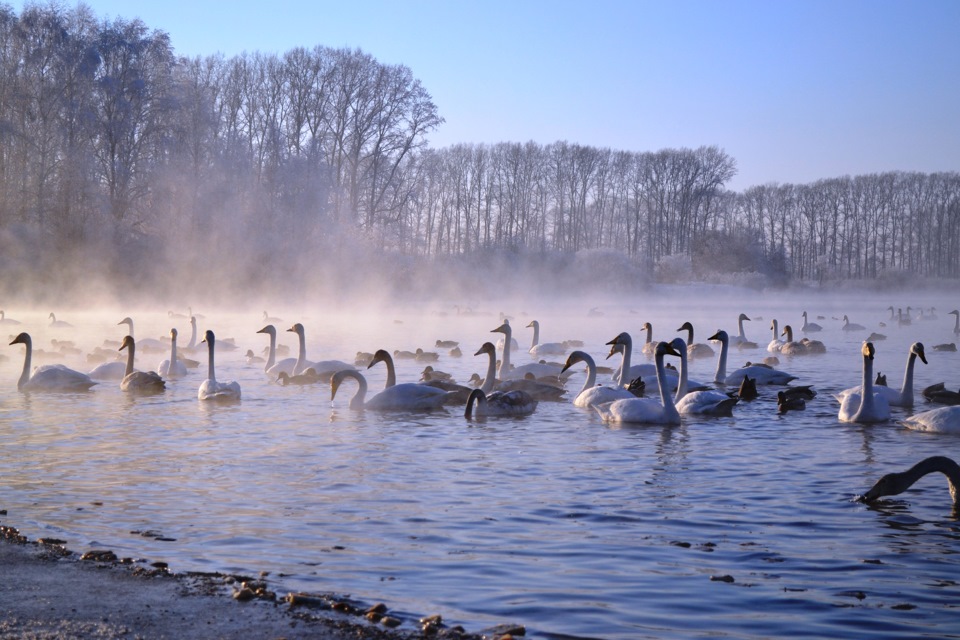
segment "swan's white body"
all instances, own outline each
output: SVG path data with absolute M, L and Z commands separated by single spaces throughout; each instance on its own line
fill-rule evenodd
M 208 377 L 200 386 L 198 392 L 198 399 L 210 401 L 239 401 L 241 397 L 241 389 L 239 383 L 235 381 L 227 382 L 217 382 L 215 374 L 215 337 L 213 331 L 207 329 L 203 342 L 207 342 L 208 352 Z
M 178 358 L 177 349 L 177 339 L 178 331 L 173 327 L 170 331 L 171 340 L 170 347 L 170 357 L 162 361 L 158 366 L 157 372 L 163 377 L 174 378 L 186 376 L 188 371 L 184 362 Z
M 294 375 L 294 370 L 297 363 L 297 358 L 289 357 L 277 361 L 276 357 L 277 353 L 276 342 L 277 344 L 277 336 L 276 329 L 273 324 L 268 324 L 257 332 L 268 334 L 270 340 L 267 360 L 264 365 L 264 371 L 269 378 L 273 379 L 277 379 L 280 373 L 284 373 L 290 376 Z
M 768 352 L 773 353 L 780 353 L 786 341 L 781 340 L 778 328 L 778 321 L 774 318 L 771 323 L 772 339 L 767 347 Z
M 803 324 L 801 328 L 802 333 L 818 332 L 822 330 L 822 326 L 816 323 L 808 323 L 808 315 L 807 311 L 802 312 Z
M 903 425 L 913 430 L 933 433 L 960 434 L 960 406 L 945 406 L 915 414 L 902 420 Z
M 681 424 L 680 415 L 667 388 L 665 376 L 664 356 L 668 354 L 673 355 L 681 355 L 666 342 L 659 342 L 655 352 L 655 363 L 660 397 L 659 401 L 653 398 L 639 398 L 623 399 L 612 402 L 593 406 L 603 421 L 609 423 L 631 423 L 672 425 Z
M 306 356 L 305 339 L 305 331 L 302 323 L 297 323 L 287 330 L 296 333 L 299 341 L 298 356 L 294 367 L 293 374 L 298 375 L 302 373 L 309 368 L 314 369 L 316 373 L 322 377 L 331 375 L 336 372 L 343 370 L 355 370 L 354 366 L 343 361 L 335 360 L 316 361 L 314 362 L 307 360 Z
M 23 368 L 17 384 L 18 390 L 25 392 L 85 392 L 97 383 L 87 375 L 60 364 L 38 366 L 31 374 L 32 354 L 32 340 L 29 334 L 24 332 L 15 337 L 9 344 L 25 344 L 25 356 Z
M 549 343 L 539 343 L 540 331 L 540 325 L 537 320 L 533 320 L 526 328 L 533 328 L 533 335 L 531 347 L 528 352 L 536 357 L 548 355 L 562 355 L 566 354 L 567 350 L 566 346 L 562 343 L 555 342 Z
M 732 408 L 738 400 L 716 390 L 704 390 L 688 391 L 687 362 L 688 355 L 684 341 L 680 337 L 671 341 L 671 345 L 680 355 L 681 360 L 678 386 L 676 391 L 675 400 L 677 411 L 682 415 L 698 415 L 731 416 Z
M 874 393 L 884 396 L 888 405 L 909 408 L 914 406 L 914 391 L 913 386 L 915 361 L 919 357 L 923 363 L 927 364 L 923 343 L 918 342 L 910 346 L 902 385 L 900 390 L 881 385 L 873 385 Z M 842 403 L 847 395 L 862 393 L 862 386 L 856 386 L 842 391 L 834 397 Z
M 135 341 L 133 337 L 128 335 L 123 339 L 120 350 L 128 350 L 125 374 L 120 384 L 121 390 L 133 393 L 149 394 L 162 392 L 165 388 L 165 382 L 157 372 L 151 371 L 138 371 L 134 369 L 135 349 Z
M 586 363 L 587 373 L 586 379 L 580 391 L 573 401 L 574 406 L 582 408 L 588 408 L 592 406 L 606 403 L 621 399 L 629 399 L 635 396 L 625 388 L 619 387 L 596 385 L 596 365 L 594 359 L 586 352 L 577 350 L 570 354 L 563 369 L 564 372 L 578 362 Z
M 119 361 L 115 361 L 102 363 L 93 368 L 87 375 L 92 379 L 100 381 L 115 380 L 122 380 L 126 373 L 126 362 L 117 360 Z
M 391 411 L 423 411 L 441 409 L 448 395 L 446 391 L 429 386 L 416 383 L 402 383 L 389 387 L 372 397 L 369 401 L 365 400 L 368 387 L 366 379 L 360 372 L 353 369 L 344 369 L 334 373 L 331 379 L 331 402 L 335 397 L 338 389 L 346 378 L 352 378 L 358 382 L 359 388 L 349 403 L 350 408 L 356 410 Z
M 721 347 L 715 378 L 715 383 L 730 386 L 739 386 L 746 375 L 755 380 L 757 385 L 786 385 L 797 377 L 786 372 L 756 365 L 739 368 L 728 374 L 726 373 L 727 361 L 729 350 L 729 337 L 725 331 L 720 330 L 709 339 L 720 341 Z
M 516 417 L 529 415 L 534 412 L 538 404 L 537 400 L 533 399 L 529 394 L 521 390 L 514 390 L 506 392 L 494 392 L 488 396 L 482 389 L 474 389 L 471 393 L 466 404 L 465 413 L 465 418 L 502 417 Z
M 503 349 L 498 375 L 501 380 L 516 379 L 524 378 L 528 372 L 537 378 L 551 376 L 559 376 L 562 371 L 562 367 L 545 363 L 531 363 L 515 367 L 511 366 L 510 349 Z M 502 333 L 504 337 L 504 344 L 512 344 L 512 329 L 507 320 L 497 328 L 490 331 L 496 333 Z
M 838 415 L 839 419 L 844 422 L 865 423 L 874 423 L 888 420 L 890 416 L 890 410 L 886 397 L 881 393 L 876 392 L 873 383 L 873 360 L 875 351 L 872 343 L 864 342 L 861 350 L 863 361 L 862 393 L 850 393 L 843 397 Z

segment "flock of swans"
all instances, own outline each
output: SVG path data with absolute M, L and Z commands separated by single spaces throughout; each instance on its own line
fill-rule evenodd
M 296 323 L 286 330 L 298 336 L 298 356 L 278 359 L 277 330 L 271 322 L 257 332 L 270 338 L 262 371 L 281 385 L 330 383 L 332 402 L 348 379 L 358 386 L 349 403 L 349 409 L 376 411 L 430 411 L 459 405 L 468 419 L 502 416 L 527 416 L 535 412 L 539 402 L 565 400 L 565 381 L 575 366 L 585 364 L 586 380 L 571 404 L 595 412 L 604 423 L 668 425 L 682 424 L 684 415 L 732 416 L 739 402 L 755 398 L 757 385 L 776 386 L 779 412 L 802 409 L 816 394 L 811 385 L 792 385 L 798 377 L 778 368 L 776 355 L 799 356 L 826 352 L 823 342 L 805 337 L 795 342 L 792 327 L 786 324 L 781 333 L 776 319 L 771 322 L 772 338 L 765 350 L 774 355 L 727 372 L 731 344 L 742 350 L 760 348 L 745 336 L 746 314 L 739 314 L 736 337 L 720 329 L 708 339 L 720 348 L 694 342 L 694 326 L 686 321 L 676 331 L 687 337 L 654 342 L 652 324 L 644 323 L 643 353 L 652 356 L 653 363 L 632 364 L 633 341 L 629 333 L 623 331 L 605 344 L 610 348 L 607 358 L 620 354 L 620 366 L 601 384 L 597 363 L 578 341 L 540 342 L 540 323 L 535 320 L 526 325 L 534 331 L 528 354 L 533 361 L 515 365 L 511 362 L 513 331 L 508 317 L 489 332 L 502 334 L 501 348 L 486 340 L 473 355 L 487 355 L 486 376 L 474 375 L 474 386 L 459 385 L 429 366 L 422 381 L 398 383 L 392 355 L 382 349 L 364 359 L 368 369 L 382 363 L 387 371 L 385 388 L 368 399 L 368 381 L 356 365 L 339 360 L 308 360 L 303 323 Z M 32 367 L 33 343 L 28 332 L 20 332 L 9 345 L 24 345 L 24 363 L 16 388 L 23 392 L 87 392 L 101 381 L 117 380 L 122 391 L 134 394 L 163 394 L 167 379 L 182 378 L 201 363 L 178 353 L 176 328 L 170 330 L 169 341 L 134 338 L 134 322 L 129 316 L 118 322 L 128 330 L 117 351 L 126 351 L 126 360 L 100 364 L 85 374 L 59 363 Z M 919 341 L 910 345 L 902 386 L 896 390 L 874 380 L 875 340 L 884 337 L 873 332 L 861 345 L 862 367 L 860 384 L 835 394 L 840 422 L 872 424 L 891 420 L 891 407 L 912 408 L 915 402 L 914 371 L 916 361 L 927 364 L 926 348 Z M 960 433 L 960 392 L 948 391 L 942 382 L 923 391 L 927 400 L 947 405 L 902 417 L 899 422 L 910 429 L 941 433 Z M 191 338 L 187 353 L 206 345 L 207 373 L 196 394 L 201 401 L 240 401 L 240 383 L 216 379 L 215 353 L 237 348 L 233 341 L 218 341 L 210 329 L 197 345 L 197 320 L 190 310 Z M 688 359 L 717 357 L 714 380 L 706 382 L 689 379 Z M 138 371 L 133 364 L 137 349 L 170 352 L 154 371 Z M 938 470 L 950 477 L 952 491 L 957 469 L 941 462 L 930 462 L 925 466 L 891 477 L 911 479 Z M 864 495 L 868 498 L 892 493 L 908 480 L 884 480 Z M 889 321 L 909 327 L 912 309 L 895 314 L 891 306 Z M 803 310 L 801 333 L 820 333 L 824 327 L 811 321 Z M 438 355 L 420 350 L 408 354 L 397 351 L 394 356 L 436 361 Z M 841 329 L 846 333 L 867 331 L 844 315 Z M 50 313 L 50 326 L 60 329 L 72 327 Z M 0 323 L 13 326 L 21 324 L 0 311 Z M 954 335 L 960 336 L 960 311 L 955 311 Z M 460 351 L 457 342 L 437 340 L 437 344 Z M 679 369 L 667 364 L 667 357 L 679 359 Z M 566 357 L 564 362 L 547 362 L 553 356 Z M 263 321 L 277 321 L 266 312 Z

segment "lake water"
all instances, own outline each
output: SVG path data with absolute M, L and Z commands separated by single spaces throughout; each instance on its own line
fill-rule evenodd
M 522 348 L 512 356 L 516 364 L 528 362 L 529 320 L 540 320 L 544 342 L 580 338 L 601 365 L 613 336 L 628 330 L 635 339 L 634 362 L 643 362 L 641 324 L 652 321 L 655 339 L 672 339 L 683 321 L 693 321 L 700 343 L 720 327 L 735 335 L 737 314 L 748 313 L 747 336 L 761 345 L 756 351 L 732 352 L 729 369 L 767 355 L 771 318 L 799 327 L 804 309 L 820 318 L 827 355 L 783 358 L 781 366 L 820 393 L 804 410 L 778 416 L 774 390 L 761 388 L 758 401 L 737 405 L 732 418 L 686 418 L 679 427 L 607 426 L 592 411 L 543 401 L 532 417 L 467 421 L 459 408 L 428 414 L 357 413 L 346 406 L 356 386 L 348 382 L 331 403 L 329 385 L 280 387 L 241 354 L 266 347 L 261 309 L 208 315 L 198 325 L 235 338 L 242 349 L 217 355 L 218 379 L 240 381 L 244 399 L 236 405 L 210 405 L 196 400 L 206 363 L 156 397 L 127 397 L 116 383 L 102 383 L 87 395 L 24 395 L 15 390 L 24 347 L 4 345 L 0 374 L 0 507 L 9 510 L 4 520 L 31 537 L 56 536 L 76 551 L 107 547 L 120 555 L 166 561 L 174 571 L 269 572 L 276 589 L 347 594 L 366 602 L 382 601 L 409 622 L 434 612 L 473 631 L 501 622 L 523 623 L 532 638 L 849 637 L 900 638 L 957 634 L 960 626 L 960 528 L 942 475 L 928 476 L 906 493 L 870 506 L 853 500 L 885 472 L 903 470 L 930 454 L 960 457 L 960 438 L 912 432 L 897 424 L 902 408 L 885 424 L 866 426 L 839 423 L 833 393 L 860 382 L 862 334 L 840 331 L 842 314 L 889 337 L 877 346 L 876 366 L 899 388 L 910 343 L 925 342 L 929 365 L 917 364 L 915 389 L 940 381 L 960 388 L 959 354 L 934 352 L 933 344 L 956 341 L 950 311 L 958 302 L 926 295 L 789 297 L 707 287 L 656 291 L 614 304 L 593 300 L 547 305 L 531 301 L 485 305 L 490 315 L 456 315 L 451 301 L 393 311 L 270 310 L 284 317 L 279 341 L 296 351 L 296 336 L 282 331 L 298 320 L 306 326 L 308 357 L 352 360 L 357 351 L 431 348 L 437 339 L 459 340 L 463 357 L 442 356 L 434 366 L 464 382 L 472 372 L 485 373 L 486 358 L 473 356 L 506 311 Z M 175 325 L 185 346 L 190 324 L 160 311 L 65 310 L 58 315 L 78 325 L 72 331 L 49 328 L 46 309 L 20 313 L 21 327 L 1 326 L 3 337 L 30 330 L 36 347 L 50 349 L 50 339 L 73 339 L 83 351 L 126 334 L 120 318 L 134 315 L 137 337 L 161 337 Z M 938 319 L 900 327 L 888 322 L 888 306 L 937 309 Z M 716 360 L 694 360 L 690 376 L 712 381 Z M 398 360 L 399 381 L 417 380 L 424 364 Z M 153 369 L 165 355 L 138 355 L 138 369 Z M 373 393 L 386 377 L 380 365 L 367 373 Z M 571 400 L 583 382 L 582 364 L 568 386 Z M 58 360 L 87 371 L 82 355 Z

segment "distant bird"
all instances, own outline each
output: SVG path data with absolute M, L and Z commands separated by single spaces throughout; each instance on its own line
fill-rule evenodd
M 178 357 L 177 346 L 177 337 L 178 333 L 176 328 L 171 328 L 170 333 L 171 340 L 170 345 L 170 357 L 162 361 L 158 366 L 157 372 L 162 376 L 173 378 L 186 376 L 188 372 L 186 364 Z
M 867 328 L 859 324 L 850 322 L 850 321 L 847 315 L 844 315 L 843 318 L 844 325 L 842 327 L 842 331 L 865 331 Z
M 957 347 L 955 343 L 945 343 L 943 344 L 934 345 L 933 348 L 934 351 L 949 352 L 957 352 Z
M 679 332 L 684 331 L 688 331 L 688 337 L 686 342 L 687 346 L 687 354 L 690 359 L 701 358 L 709 358 L 715 355 L 713 348 L 705 343 L 694 343 L 694 329 L 692 323 L 688 321 L 682 324 L 677 330 Z
M 540 343 L 540 323 L 536 319 L 527 324 L 527 328 L 533 328 L 533 333 L 531 346 L 529 350 L 530 354 L 536 357 L 551 355 L 565 355 L 568 350 L 564 343 L 558 342 L 552 342 Z
M 18 325 L 22 323 L 14 319 L 6 317 L 4 311 L 0 309 L 0 324 L 11 325 Z
M 803 311 L 802 316 L 803 320 L 803 324 L 801 327 L 801 332 L 805 333 L 818 332 L 822 331 L 822 326 L 816 323 L 808 322 L 808 315 L 807 311 Z
M 52 311 L 47 318 L 51 320 L 49 326 L 55 328 L 74 328 L 74 325 L 66 321 L 58 320 Z
M 269 316 L 269 315 L 265 309 L 263 312 L 263 322 L 267 324 L 279 324 L 284 322 L 281 318 Z
M 956 317 L 953 332 L 956 335 L 960 335 L 960 310 L 953 310 L 948 313 L 948 315 L 953 315 Z
M 960 507 L 960 494 L 958 490 L 960 486 L 960 465 L 948 457 L 942 456 L 932 456 L 923 460 L 904 472 L 886 474 L 877 481 L 859 500 L 866 502 L 872 502 L 883 496 L 902 494 L 920 479 L 930 473 L 937 472 L 944 474 L 947 478 L 952 504 Z

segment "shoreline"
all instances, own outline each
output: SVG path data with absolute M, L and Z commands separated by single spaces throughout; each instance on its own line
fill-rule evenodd
M 89 551 L 80 555 L 66 548 L 61 540 L 46 538 L 31 540 L 6 523 L 0 526 L 0 638 L 29 638 L 35 640 L 74 638 L 159 640 L 171 638 L 214 639 L 241 636 L 290 640 L 406 640 L 425 637 L 470 640 L 493 638 L 504 640 L 523 633 L 523 627 L 508 625 L 488 629 L 477 634 L 467 633 L 460 627 L 446 627 L 438 615 L 416 620 L 393 618 L 385 604 L 366 605 L 328 594 L 278 594 L 271 591 L 266 579 L 216 573 L 171 573 L 163 563 L 117 557 L 110 551 Z

